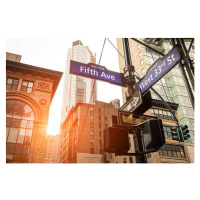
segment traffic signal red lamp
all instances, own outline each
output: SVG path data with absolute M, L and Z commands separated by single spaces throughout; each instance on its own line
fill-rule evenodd
M 104 150 L 105 152 L 114 153 L 117 155 L 121 155 L 125 154 L 125 156 L 128 152 L 130 147 L 129 146 L 129 142 L 128 129 L 121 128 L 109 127 L 105 129 L 104 130 Z
M 169 128 L 171 129 L 171 131 L 172 139 L 175 140 L 179 141 L 179 133 L 178 126 L 174 127 Z
M 165 139 L 163 127 L 162 122 L 162 120 L 158 119 L 154 119 L 156 120 L 152 120 L 148 121 L 143 130 L 144 145 L 145 145 L 146 150 L 152 150 L 156 149 L 157 150 L 161 148 L 165 143 Z

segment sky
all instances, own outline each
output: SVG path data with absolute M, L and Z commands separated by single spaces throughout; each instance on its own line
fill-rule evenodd
M 116 38 L 107 38 L 113 43 L 111 44 L 106 38 L 105 45 L 103 51 L 101 59 L 100 58 L 105 38 L 80 38 L 75 38 L 69 37 L 71 38 L 23 38 L 11 38 L 6 40 L 6 52 L 17 54 L 22 56 L 21 63 L 22 63 L 63 72 L 65 71 L 65 67 L 66 57 L 68 49 L 72 47 L 72 42 L 77 40 L 81 40 L 84 46 L 88 46 L 93 53 L 96 53 L 96 63 L 98 65 L 100 60 L 100 65 L 104 66 L 109 70 L 119 72 L 118 53 L 116 49 L 111 45 L 113 44 L 117 48 Z M 47 130 L 47 134 L 51 134 L 54 135 L 59 134 L 60 127 L 61 111 L 62 100 L 64 79 L 64 72 L 63 75 L 52 102 L 50 108 L 48 126 Z M 120 99 L 120 103 L 122 106 L 122 96 L 121 87 L 114 85 L 101 81 L 97 81 L 97 100 L 109 103 L 112 99 Z

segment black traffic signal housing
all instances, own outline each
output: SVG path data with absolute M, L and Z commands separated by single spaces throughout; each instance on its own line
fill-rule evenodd
M 184 140 L 188 140 L 190 137 L 188 127 L 187 125 L 182 126 L 184 125 L 181 125 L 181 127 L 183 135 Z
M 145 126 L 143 130 L 143 135 L 144 143 L 146 150 L 157 150 L 161 148 L 165 143 L 165 139 L 163 127 L 162 122 L 162 120 L 158 119 L 152 119 L 154 120 L 149 120 Z
M 117 155 L 126 155 L 128 152 L 130 148 L 129 146 L 129 142 L 128 129 L 112 127 L 106 127 L 108 128 L 104 129 L 104 150 L 105 152 L 114 153 Z
M 179 141 L 179 128 L 177 125 L 176 127 L 172 127 L 170 128 L 171 130 L 172 139 L 175 140 Z

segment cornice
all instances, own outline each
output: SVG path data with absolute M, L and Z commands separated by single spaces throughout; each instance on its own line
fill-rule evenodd
M 165 104 L 160 100 L 154 99 L 152 99 L 153 106 L 164 108 L 166 108 Z M 178 110 L 177 109 L 179 105 L 179 104 L 174 103 L 170 102 L 166 102 L 170 107 L 171 108 L 174 110 Z

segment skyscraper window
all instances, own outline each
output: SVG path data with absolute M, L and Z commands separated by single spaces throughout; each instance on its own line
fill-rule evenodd
M 145 69 L 143 67 L 142 71 L 142 75 L 146 74 L 145 73 Z

